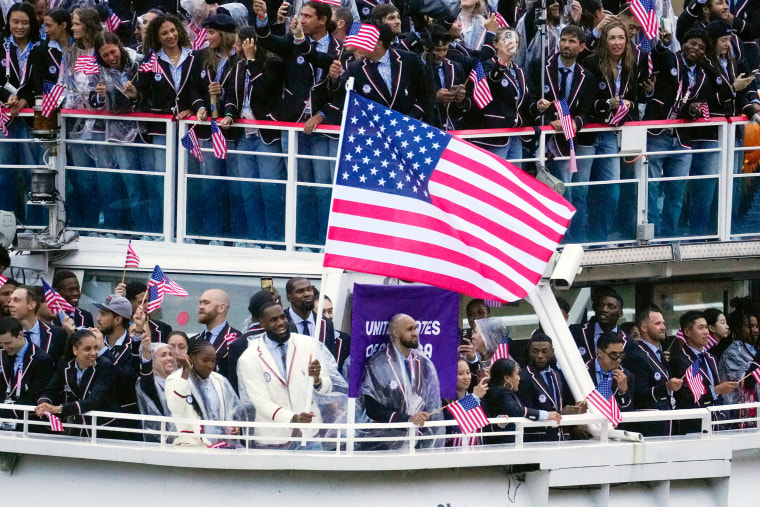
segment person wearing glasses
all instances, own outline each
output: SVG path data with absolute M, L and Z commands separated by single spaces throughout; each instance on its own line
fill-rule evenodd
M 589 364 L 589 374 L 597 389 L 601 383 L 611 381 L 611 390 L 621 411 L 633 411 L 633 397 L 634 375 L 629 371 L 623 368 L 621 364 L 626 355 L 624 351 L 626 341 L 616 332 L 605 332 L 598 338 L 597 349 L 598 354 L 596 360 Z

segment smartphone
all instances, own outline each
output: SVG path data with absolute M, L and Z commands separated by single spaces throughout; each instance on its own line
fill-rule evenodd
M 287 16 L 292 18 L 295 14 L 295 5 L 291 3 L 289 3 L 287 12 Z
M 264 278 L 261 278 L 261 289 L 265 291 L 267 291 L 273 294 L 274 294 L 274 292 L 273 279 L 268 277 Z

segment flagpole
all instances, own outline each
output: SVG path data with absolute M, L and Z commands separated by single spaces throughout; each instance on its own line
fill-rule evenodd
M 121 279 L 121 284 L 123 284 L 125 283 L 126 267 L 126 262 L 125 265 L 123 269 L 122 280 Z
M 354 77 L 348 77 L 346 84 L 346 94 L 342 113 L 341 126 L 341 132 L 338 145 L 336 165 L 332 185 L 334 190 L 337 180 L 338 171 L 340 164 L 340 155 L 344 138 L 343 133 L 345 129 L 346 120 L 350 97 L 350 93 L 353 89 Z M 320 295 L 315 322 L 315 329 L 314 338 L 319 340 L 321 331 L 323 303 L 325 294 L 324 292 L 327 275 L 327 269 L 324 265 L 324 259 L 320 284 Z M 306 411 L 310 411 L 313 398 L 313 388 L 307 389 L 307 398 Z M 332 211 L 334 199 L 334 191 L 331 192 L 330 211 L 330 216 L 332 215 Z M 302 447 L 307 444 L 307 438 L 303 436 L 301 442 Z M 329 218 L 328 220 L 328 231 L 329 229 Z

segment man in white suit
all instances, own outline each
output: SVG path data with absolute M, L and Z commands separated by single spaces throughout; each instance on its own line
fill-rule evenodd
M 253 405 L 256 412 L 255 422 L 302 423 L 321 422 L 320 410 L 314 399 L 314 394 L 326 395 L 332 391 L 332 382 L 328 373 L 316 358 L 320 357 L 319 342 L 311 337 L 290 332 L 288 319 L 281 305 L 271 302 L 263 306 L 260 323 L 266 333 L 252 341 L 239 360 L 237 370 L 240 395 L 244 405 Z M 319 444 L 314 442 L 302 447 L 299 436 L 312 437 L 316 430 L 291 430 L 287 428 L 255 428 L 254 433 L 257 447 L 273 447 L 295 449 L 320 449 Z

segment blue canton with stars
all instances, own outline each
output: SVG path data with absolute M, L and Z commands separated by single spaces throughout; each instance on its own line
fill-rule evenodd
M 414 198 L 430 202 L 427 187 L 430 176 L 451 139 L 450 135 L 436 128 L 401 114 L 351 92 L 340 156 L 337 184 Z

